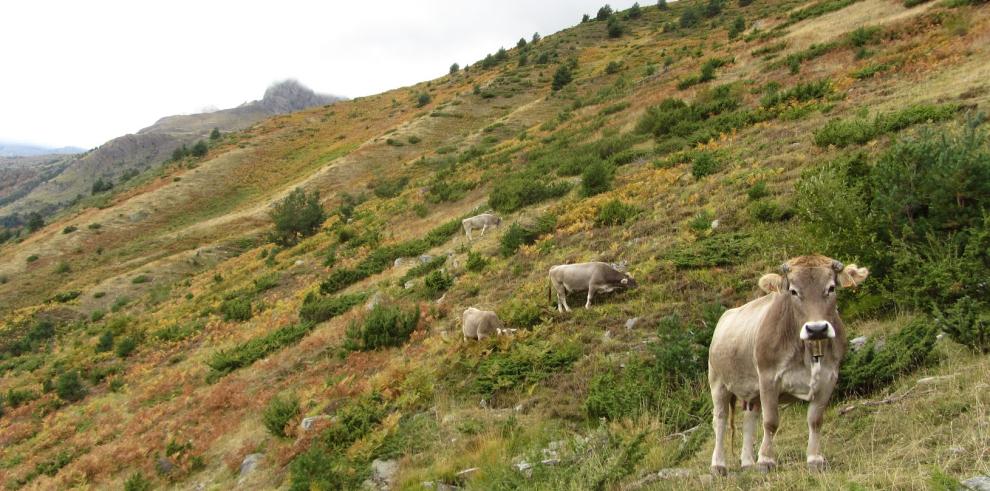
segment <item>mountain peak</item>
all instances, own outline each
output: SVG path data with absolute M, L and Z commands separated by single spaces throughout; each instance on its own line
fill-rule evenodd
M 256 103 L 267 111 L 275 113 L 287 113 L 319 105 L 327 104 L 341 99 L 330 95 L 318 94 L 294 79 L 288 79 L 272 85 L 266 90 L 262 99 Z

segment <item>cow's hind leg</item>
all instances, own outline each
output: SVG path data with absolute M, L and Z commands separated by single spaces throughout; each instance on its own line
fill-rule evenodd
M 483 237 L 487 229 L 487 224 L 482 227 L 482 228 L 480 236 Z
M 727 468 L 725 458 L 725 444 L 724 440 L 730 409 L 730 404 L 732 404 L 732 395 L 721 383 L 716 383 L 711 385 L 711 393 L 713 404 L 713 427 L 715 435 L 715 444 L 710 469 L 712 474 L 716 476 L 723 476 L 727 475 Z
M 754 451 L 756 427 L 758 421 L 760 408 L 757 398 L 751 401 L 743 401 L 743 438 L 741 454 L 741 468 L 746 469 L 750 468 L 755 464 Z
M 587 299 L 585 307 L 586 309 L 590 308 L 592 299 L 593 299 L 595 288 L 591 285 L 589 285 L 588 290 Z
M 552 285 L 555 292 L 556 292 L 558 309 L 559 312 L 570 311 L 570 309 L 567 303 L 567 291 L 565 286 L 561 283 L 556 282 L 552 280 Z

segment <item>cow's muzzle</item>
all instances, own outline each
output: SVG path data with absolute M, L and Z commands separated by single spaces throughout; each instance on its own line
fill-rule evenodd
M 829 339 L 834 338 L 836 334 L 833 325 L 827 321 L 816 321 L 805 323 L 800 332 L 800 339 L 807 341 Z

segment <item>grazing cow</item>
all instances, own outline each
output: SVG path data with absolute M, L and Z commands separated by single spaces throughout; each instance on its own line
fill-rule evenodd
M 868 270 L 820 256 L 804 256 L 789 260 L 781 266 L 781 274 L 767 274 L 760 279 L 759 285 L 767 294 L 742 306 L 724 312 L 715 329 L 709 351 L 709 381 L 713 403 L 713 424 L 715 432 L 715 447 L 711 464 L 712 474 L 725 475 L 727 471 L 724 453 L 724 436 L 727 422 L 731 420 L 736 399 L 741 399 L 744 413 L 741 465 L 744 469 L 755 465 L 765 473 L 776 466 L 772 440 L 778 427 L 778 402 L 782 399 L 789 400 L 798 399 L 810 402 L 807 417 L 809 431 L 807 463 L 810 470 L 823 470 L 826 462 L 819 449 L 819 433 L 824 411 L 837 381 L 839 364 L 846 350 L 845 332 L 836 307 L 836 288 L 854 286 L 868 277 Z M 753 457 L 757 411 L 762 411 L 764 434 L 756 462 Z
M 462 220 L 462 226 L 469 240 L 472 240 L 471 231 L 474 229 L 481 229 L 481 236 L 483 236 L 488 227 L 498 227 L 501 223 L 501 218 L 496 215 L 489 213 L 484 213 L 479 215 Z
M 611 265 L 603 262 L 582 263 L 559 265 L 552 267 L 549 271 L 549 276 L 552 287 L 557 296 L 558 311 L 571 311 L 566 298 L 567 294 L 574 292 L 588 291 L 585 308 L 590 308 L 591 302 L 595 293 L 606 293 L 621 289 L 634 288 L 638 285 L 631 275 L 617 270 Z
M 473 307 L 469 307 L 463 312 L 462 323 L 462 330 L 465 340 L 472 339 L 480 340 L 495 334 L 501 334 L 508 331 L 504 328 L 503 324 L 498 318 L 495 312 L 481 310 Z

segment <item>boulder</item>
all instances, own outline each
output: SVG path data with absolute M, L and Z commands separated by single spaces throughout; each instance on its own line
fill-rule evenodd
M 868 339 L 866 336 L 859 336 L 849 341 L 849 346 L 852 351 L 857 351 L 865 346 Z
M 248 477 L 257 467 L 263 459 L 263 454 L 259 453 L 254 453 L 246 456 L 242 461 L 239 471 L 239 481 L 242 481 Z
M 332 420 L 331 416 L 325 415 L 319 415 L 303 418 L 300 424 L 300 430 L 307 431 L 311 429 L 318 423 L 322 421 Z
M 977 476 L 964 480 L 961 484 L 967 489 L 973 491 L 990 491 L 990 477 L 986 476 Z
M 628 331 L 629 330 L 633 329 L 639 323 L 640 319 L 639 317 L 634 317 L 629 319 L 625 322 L 625 327 Z
M 423 254 L 419 256 L 418 257 L 419 262 L 424 264 L 429 262 L 433 260 L 434 256 L 427 254 Z
M 175 466 L 171 460 L 166 457 L 159 457 L 156 462 L 156 469 L 159 474 L 165 475 L 169 475 Z
M 376 292 L 368 300 L 365 305 L 365 310 L 370 311 L 384 300 L 384 295 L 380 292 Z

